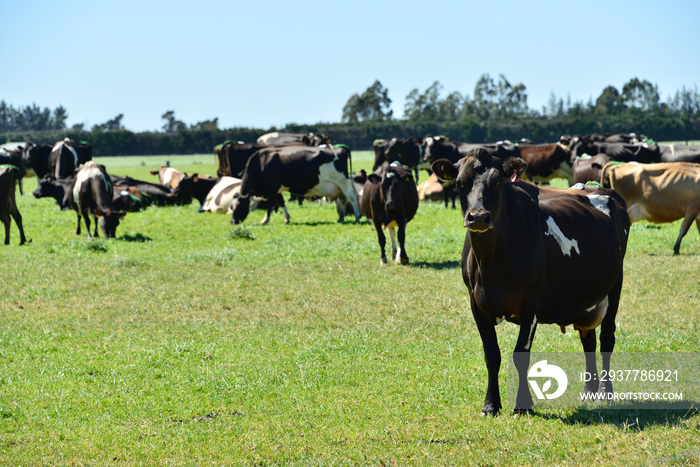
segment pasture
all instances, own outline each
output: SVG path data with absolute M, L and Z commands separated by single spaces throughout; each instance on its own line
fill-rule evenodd
M 194 213 L 199 206 L 155 207 L 127 215 L 117 230 L 117 240 L 88 242 L 75 236 L 75 212 L 60 212 L 52 199 L 33 199 L 36 179 L 25 179 L 25 196 L 17 198 L 30 244 L 19 248 L 17 227 L 12 224 L 11 245 L 0 248 L 2 261 L 0 351 L 0 464 L 8 465 L 178 465 L 209 464 L 242 465 L 697 465 L 700 451 L 700 416 L 697 412 L 584 410 L 548 411 L 515 419 L 507 408 L 497 419 L 480 417 L 486 385 L 486 366 L 458 263 L 465 234 L 459 212 L 445 209 L 442 203 L 423 204 L 407 229 L 406 246 L 412 265 L 379 267 L 379 248 L 370 223 L 337 225 L 335 205 L 322 202 L 288 203 L 293 223 L 284 226 L 282 213 L 274 214 L 269 225 L 261 226 L 262 211 L 253 212 L 242 226 L 229 225 L 229 216 Z M 665 225 L 635 224 L 630 234 L 615 351 L 697 352 L 700 339 L 700 236 L 694 226 L 683 241 L 680 256 L 671 256 L 680 222 Z M 214 156 L 98 158 L 110 173 L 157 181 L 149 172 L 167 161 L 182 171 L 216 174 Z M 577 332 L 562 334 L 557 326 L 540 326 L 532 351 L 582 351 Z M 515 344 L 518 327 L 506 323 L 497 327 L 504 363 Z M 353 153 L 353 170 L 371 169 L 372 153 Z M 506 387 L 506 363 L 500 372 L 502 389 Z

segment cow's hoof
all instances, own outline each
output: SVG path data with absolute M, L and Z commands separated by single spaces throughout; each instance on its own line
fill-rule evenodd
M 290 224 L 290 219 L 285 219 L 284 224 Z
M 481 415 L 484 416 L 491 415 L 495 417 L 499 415 L 500 408 L 496 407 L 492 404 L 488 403 L 489 404 L 485 404 L 481 411 Z
M 679 250 L 674 250 L 674 251 L 673 255 L 675 256 L 680 254 Z
M 387 259 L 386 257 L 382 257 L 380 260 L 380 266 L 386 266 L 388 262 L 387 263 Z
M 528 415 L 529 416 L 534 415 L 534 410 L 530 408 L 531 409 L 520 409 L 516 408 L 515 410 L 514 408 L 513 414 L 515 417 Z
M 405 258 L 399 258 L 399 260 L 397 260 L 397 263 L 400 263 L 402 265 L 408 265 L 409 263 L 409 258 L 407 257 Z

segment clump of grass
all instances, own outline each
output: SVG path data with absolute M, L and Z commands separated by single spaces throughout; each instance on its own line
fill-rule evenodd
M 108 251 L 109 249 L 109 245 L 103 240 L 94 240 L 91 242 L 89 242 L 85 244 L 88 251 L 98 252 L 103 253 Z
M 240 226 L 230 231 L 229 230 L 228 239 L 240 239 L 253 240 L 256 238 L 251 231 L 247 227 L 243 226 Z

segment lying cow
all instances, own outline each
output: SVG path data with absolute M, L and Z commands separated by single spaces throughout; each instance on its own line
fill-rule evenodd
M 685 162 L 700 163 L 700 146 L 670 145 L 661 147 L 661 162 Z
M 127 213 L 115 211 L 112 204 L 113 186 L 103 165 L 98 165 L 90 160 L 76 172 L 72 192 L 72 207 L 76 211 L 78 220 L 76 235 L 81 235 L 81 216 L 85 220 L 88 241 L 92 240 L 89 215 L 92 214 L 95 220 L 94 236 L 99 237 L 97 226 L 99 217 L 99 225 L 106 238 L 114 238 L 116 234 L 116 228 Z
M 677 240 L 673 248 L 674 256 L 679 254 L 681 242 L 695 220 L 699 233 L 700 231 L 700 164 L 680 162 L 676 163 L 638 164 L 632 163 L 626 164 L 605 164 L 601 184 L 614 190 L 621 195 L 627 204 L 627 211 L 632 222 L 647 220 L 653 223 L 669 223 L 684 218 Z
M 178 200 L 180 204 L 190 204 L 193 197 L 200 202 L 200 208 L 204 203 L 207 196 L 213 187 L 219 182 L 220 178 L 212 179 L 207 176 L 201 177 L 197 174 L 190 174 L 181 179 L 173 194 Z
M 444 199 L 447 208 L 448 201 L 445 197 L 445 191 L 442 183 L 435 174 L 431 174 L 426 181 L 417 186 L 419 201 L 440 201 Z
M 172 189 L 161 185 L 134 179 L 128 176 L 117 176 L 109 173 L 109 179 L 113 185 L 126 186 L 132 187 L 139 191 L 144 197 L 148 199 L 148 204 L 155 204 L 159 206 L 167 205 L 182 204 L 182 201 L 174 194 Z
M 10 240 L 11 217 L 15 222 L 20 232 L 20 245 L 24 245 L 27 241 L 23 228 L 22 217 L 17 206 L 15 196 L 15 187 L 18 180 L 20 180 L 20 172 L 18 168 L 13 165 L 0 165 L 0 219 L 4 225 L 5 231 L 5 237 L 4 244 L 9 246 Z
M 112 203 L 114 210 L 118 211 L 133 212 L 137 212 L 149 206 L 152 202 L 152 198 L 149 197 L 140 192 L 136 188 L 129 186 L 125 186 L 113 185 L 113 190 Z
M 209 191 L 204 202 L 198 212 L 209 212 L 221 214 L 229 214 L 232 212 L 231 205 L 234 195 L 240 191 L 241 179 L 225 176 L 220 178 L 219 182 Z
M 159 184 L 168 187 L 172 189 L 176 189 L 182 179 L 186 174 L 175 169 L 170 167 L 165 166 L 161 166 L 158 171 L 149 171 L 153 175 L 159 175 Z
M 37 198 L 50 197 L 55 199 L 61 210 L 68 210 L 72 209 L 71 198 L 72 200 L 72 195 L 73 179 L 57 179 L 52 175 L 48 173 L 39 181 L 37 189 L 33 192 L 33 196 Z
M 75 169 L 87 162 L 92 160 L 92 149 L 90 145 L 86 143 L 77 143 L 66 137 L 64 140 L 57 143 L 53 147 L 49 157 L 49 165 L 50 171 L 57 179 L 73 177 Z
M 263 149 L 255 153 L 249 160 L 243 177 L 239 196 L 234 198 L 232 220 L 236 224 L 244 221 L 250 210 L 251 196 L 258 196 L 269 201 L 275 199 L 280 192 L 286 191 L 299 196 L 325 196 L 331 199 L 341 195 L 341 207 L 345 205 L 343 198 L 350 200 L 358 223 L 361 215 L 355 190 L 348 177 L 348 165 L 351 155 L 347 148 L 335 147 L 282 146 Z M 283 209 L 286 223 L 291 219 L 282 199 L 280 204 Z M 266 217 L 262 220 L 262 224 L 268 223 L 273 206 L 269 205 Z M 341 212 L 338 222 L 343 222 L 345 212 Z
M 405 234 L 406 224 L 414 217 L 418 207 L 418 195 L 415 183 L 410 171 L 397 164 L 385 164 L 369 175 L 364 187 L 361 199 L 362 213 L 373 222 L 376 231 L 381 252 L 380 265 L 387 265 L 387 259 L 385 250 L 386 240 L 383 230 L 388 228 L 391 241 L 391 259 L 398 264 L 406 265 L 410 263 L 405 248 Z M 394 228 L 398 228 L 398 251 L 395 242 Z
M 573 183 L 580 183 L 584 184 L 591 181 L 596 182 L 600 181 L 602 174 L 602 169 L 611 159 L 605 154 L 597 154 L 599 155 L 592 156 L 586 155 L 575 159 L 572 167 Z
M 595 376 L 584 386 L 587 393 L 599 390 L 595 359 L 596 341 L 595 328 L 601 325 L 600 345 L 604 370 L 608 372 L 615 341 L 615 317 L 618 310 L 623 278 L 623 263 L 630 224 L 623 199 L 612 190 L 587 188 L 563 190 L 544 188 L 519 180 L 526 169 L 525 161 L 516 157 L 505 162 L 478 148 L 456 164 L 443 159 L 433 163 L 432 169 L 441 180 L 455 180 L 459 193 L 463 216 L 463 224 L 467 231 L 461 259 L 462 277 L 469 291 L 472 313 L 482 340 L 488 374 L 488 385 L 482 414 L 497 414 L 501 408 L 498 377 L 501 361 L 495 326 L 505 320 L 520 325 L 520 330 L 514 352 L 514 363 L 519 375 L 519 384 L 515 407 L 516 413 L 530 411 L 533 404 L 527 381 L 530 352 L 538 323 L 566 326 L 573 324 L 579 332 L 586 358 L 586 370 Z M 600 382 L 600 392 L 612 393 L 612 383 Z

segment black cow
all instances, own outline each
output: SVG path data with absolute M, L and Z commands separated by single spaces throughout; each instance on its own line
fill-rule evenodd
M 422 150 L 422 141 L 416 138 L 402 139 L 392 138 L 391 140 L 378 142 L 374 142 L 375 160 L 374 165 L 372 170 L 375 171 L 386 162 L 391 163 L 397 162 L 408 167 L 415 172 L 416 181 L 418 180 L 420 167 L 422 160 L 421 156 Z
M 98 165 L 90 161 L 76 171 L 72 191 L 71 207 L 76 211 L 78 221 L 76 235 L 81 234 L 81 216 L 85 221 L 88 242 L 92 240 L 89 215 L 92 214 L 95 220 L 94 236 L 99 237 L 97 226 L 99 217 L 99 225 L 106 238 L 114 238 L 116 234 L 116 228 L 127 213 L 115 211 L 112 204 L 113 186 L 103 165 Z
M 51 197 L 55 199 L 61 210 L 68 210 L 72 209 L 72 195 L 73 179 L 57 179 L 52 175 L 48 173 L 39 181 L 37 189 L 33 193 L 35 198 Z
M 219 166 L 217 173 L 217 177 L 228 176 L 238 178 L 242 178 L 247 162 L 254 153 L 261 149 L 267 148 L 267 145 L 255 143 L 242 143 L 226 142 L 216 154 L 218 159 Z
M 661 147 L 661 162 L 685 162 L 700 163 L 700 146 L 670 145 Z
M 482 413 L 497 414 L 501 407 L 498 377 L 501 361 L 495 326 L 504 320 L 520 325 L 520 330 L 514 352 L 514 362 L 519 374 L 519 387 L 515 406 L 517 414 L 531 410 L 532 404 L 527 378 L 531 347 L 538 323 L 565 326 L 573 324 L 578 331 L 586 356 L 586 369 L 594 376 L 583 390 L 595 392 L 599 390 L 595 361 L 596 339 L 595 328 L 602 324 L 600 340 L 604 371 L 608 371 L 615 340 L 615 318 L 618 308 L 623 278 L 623 264 L 630 224 L 624 200 L 612 190 L 587 188 L 563 190 L 544 188 L 518 180 L 527 167 L 522 159 L 514 158 L 504 162 L 481 150 L 475 150 L 455 165 L 446 160 L 436 161 L 431 168 L 441 179 L 455 180 L 459 193 L 463 216 L 463 225 L 468 229 L 463 249 L 461 263 L 463 279 L 469 291 L 472 312 L 483 343 L 489 383 Z M 612 384 L 606 380 L 599 385 L 603 393 L 612 393 Z
M 406 225 L 415 215 L 419 203 L 417 189 L 411 172 L 396 164 L 385 164 L 369 175 L 364 187 L 361 199 L 362 213 L 373 222 L 376 231 L 381 252 L 380 265 L 387 265 L 387 259 L 385 250 L 386 240 L 383 229 L 388 227 L 391 241 L 391 258 L 398 264 L 409 265 L 409 260 L 405 248 L 405 233 Z M 399 246 L 397 251 L 394 232 L 394 228 L 398 228 L 398 240 Z
M 57 178 L 71 178 L 78 167 L 83 164 L 92 160 L 92 149 L 90 145 L 84 142 L 77 143 L 67 138 L 55 144 L 49 156 L 49 164 L 50 172 Z
M 18 168 L 14 166 L 4 166 L 0 168 L 0 219 L 4 225 L 5 231 L 5 237 L 4 244 L 9 246 L 10 238 L 11 217 L 15 221 L 20 233 L 20 245 L 26 244 L 27 240 L 23 229 L 22 218 L 17 206 L 15 196 L 15 189 L 16 183 L 20 178 L 20 172 Z
M 26 175 L 26 170 L 23 157 L 22 146 L 16 150 L 9 150 L 0 148 L 0 165 L 10 165 L 15 167 L 18 169 L 19 177 L 18 181 L 19 185 L 20 194 L 23 195 L 23 185 L 22 180 Z
M 249 160 L 241 184 L 240 194 L 234 198 L 232 205 L 232 222 L 237 223 L 244 221 L 250 211 L 250 196 L 257 196 L 267 200 L 272 200 L 283 190 L 298 196 L 325 196 L 329 198 L 341 197 L 341 207 L 345 205 L 343 197 L 352 203 L 357 223 L 361 216 L 356 192 L 348 176 L 348 165 L 351 155 L 347 148 L 337 147 L 282 146 L 268 148 L 257 151 Z M 272 202 L 268 207 L 268 213 L 261 223 L 268 223 L 273 206 Z M 285 216 L 285 223 L 290 219 L 282 198 L 281 203 Z M 338 222 L 343 222 L 344 212 L 341 212 Z
M 624 144 L 620 143 L 573 141 L 570 146 L 570 156 L 571 166 L 576 158 L 586 154 L 591 155 L 595 155 L 603 153 L 615 161 L 626 162 L 636 161 L 640 163 L 656 163 L 661 162 L 661 152 L 658 145 L 642 143 L 643 144 Z
M 23 156 L 26 167 L 32 169 L 39 180 L 43 179 L 45 175 L 46 175 L 52 172 L 49 166 L 49 159 L 53 146 L 45 144 L 38 145 L 28 142 L 23 148 Z

